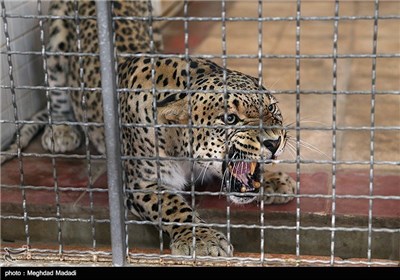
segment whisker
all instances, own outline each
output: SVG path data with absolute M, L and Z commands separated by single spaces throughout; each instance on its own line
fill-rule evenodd
M 295 154 L 296 150 L 295 148 L 291 143 L 287 143 L 287 148 L 288 148 L 287 150 L 293 158 L 294 160 L 296 157 L 296 152 Z
M 289 127 L 295 124 L 297 122 L 295 121 L 288 123 L 283 123 L 284 128 L 285 127 Z
M 211 163 L 212 162 L 208 162 L 204 168 L 203 176 L 202 177 L 201 183 L 203 186 L 205 176 L 206 174 L 206 172 L 208 168 Z
M 329 127 L 330 125 L 326 123 L 314 120 L 307 120 L 307 118 L 302 118 L 301 120 L 300 118 L 300 123 L 312 123 L 319 124 L 325 127 Z M 284 122 L 283 126 L 287 128 L 293 128 L 290 126 L 294 126 L 296 123 L 296 121 L 292 121 L 294 122 L 290 122 L 288 123 Z
M 233 166 L 232 170 L 238 170 L 238 168 L 242 168 L 242 166 L 243 162 L 241 161 L 235 161 Z M 239 159 L 239 160 L 243 159 L 243 154 L 240 150 L 238 157 L 235 159 Z M 233 176 L 233 172 L 232 171 L 229 181 L 230 183 L 234 181 L 233 180 L 232 178 L 235 176 Z
M 267 84 L 267 88 L 271 90 L 281 79 L 280 78 L 278 79 L 269 86 Z
M 202 168 L 197 177 L 194 181 L 195 183 L 200 179 L 201 175 L 203 172 L 205 167 L 202 166 Z M 207 166 L 209 163 L 208 161 Z
M 223 175 L 222 178 L 220 190 L 221 193 L 223 190 L 223 188 L 225 181 L 228 171 L 228 168 L 225 169 L 227 170 L 225 170 Z M 229 186 L 226 187 L 229 188 Z
M 319 153 L 319 154 L 325 156 L 328 160 L 330 157 L 318 148 L 310 143 L 307 142 L 303 140 L 300 140 L 300 144 L 301 146 L 306 148 L 310 150 L 311 151 L 313 151 Z
M 233 180 L 232 181 L 233 176 L 233 172 L 230 173 L 229 184 L 229 193 L 230 191 L 230 187 L 231 183 Z M 237 162 L 234 162 L 233 166 L 233 170 L 235 170 L 235 169 Z
M 295 160 L 297 156 L 297 147 L 292 144 L 293 143 L 287 142 L 287 144 L 289 148 L 293 152 L 293 156 Z M 303 160 L 303 158 L 300 154 L 300 159 Z
M 324 156 L 325 158 L 329 159 L 330 157 L 318 148 L 312 144 L 300 139 L 299 142 L 300 146 L 305 148 L 311 151 L 315 152 L 320 155 Z M 295 137 L 288 136 L 287 141 L 287 145 L 292 145 L 292 147 L 296 147 L 297 150 L 297 146 L 295 144 L 297 143 L 297 139 L 293 138 Z
M 323 122 L 312 120 L 307 120 L 309 121 L 303 120 L 299 121 L 302 123 L 312 123 L 319 124 L 326 127 L 329 127 L 329 124 Z
M 227 167 L 224 172 L 223 177 L 222 175 L 222 180 L 220 190 L 221 193 L 223 191 L 223 187 L 225 183 L 225 180 L 229 171 L 229 168 Z M 235 152 L 229 160 L 229 162 L 227 164 L 228 167 L 232 162 L 232 159 L 236 159 L 235 158 L 237 155 L 237 151 L 235 151 Z M 232 174 L 231 173 L 231 178 L 229 178 L 229 182 L 227 186 L 226 185 L 228 193 L 230 190 L 230 182 L 232 178 Z M 235 162 L 234 165 L 235 167 Z
M 242 174 L 243 172 L 244 167 L 244 163 L 242 160 L 240 163 L 239 161 L 241 172 Z M 244 158 L 242 152 L 240 155 L 240 159 L 243 159 Z

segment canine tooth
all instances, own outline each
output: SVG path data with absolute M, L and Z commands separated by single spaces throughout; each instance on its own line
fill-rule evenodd
M 228 167 L 229 169 L 229 171 L 235 178 L 237 175 L 233 167 L 234 166 L 229 165 Z
M 256 189 L 260 188 L 261 184 L 260 182 L 254 181 L 253 184 L 254 188 L 256 188 Z
M 251 162 L 250 165 L 250 175 L 253 175 L 256 168 L 257 163 L 255 162 Z
M 245 186 L 242 186 L 240 190 L 242 193 L 246 192 L 246 190 L 247 190 Z

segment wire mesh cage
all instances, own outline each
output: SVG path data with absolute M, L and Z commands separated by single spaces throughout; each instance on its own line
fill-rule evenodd
M 400 242 L 400 66 L 400 3 L 395 1 L 148 1 L 128 3 L 136 9 L 123 12 L 120 1 L 68 2 L 69 12 L 46 1 L 3 1 L 1 5 L 1 94 L 2 112 L 1 116 L 2 144 L 1 191 L 2 253 L 5 263 L 23 262 L 42 263 L 116 265 L 230 265 L 253 266 L 276 265 L 332 265 L 398 266 Z M 249 139 L 250 131 L 255 131 L 254 138 L 265 146 L 257 151 L 257 168 L 247 153 L 231 153 L 237 134 Z M 275 175 L 281 181 L 287 173 L 293 183 L 294 193 L 266 188 Z M 209 247 L 201 238 L 202 228 L 223 232 L 221 245 Z M 253 168 L 259 173 L 264 168 L 274 176 L 261 176 L 260 182 L 241 175 Z M 176 244 L 177 229 L 192 237 L 183 249 Z M 66 151 L 58 148 L 58 139 L 75 142 L 76 148 Z M 283 117 L 283 123 L 269 121 L 277 113 L 275 97 Z M 74 130 L 73 134 L 58 136 L 60 126 Z M 255 107 L 250 118 L 243 111 L 245 106 Z M 284 133 L 279 140 L 269 138 L 277 131 Z M 50 39 L 59 37 L 62 42 L 55 45 Z M 99 130 L 105 139 L 92 136 Z M 253 201 L 245 205 L 236 205 L 246 199 Z M 24 135 L 32 135 L 28 144 Z M 43 126 L 45 131 L 33 136 Z M 6 149 L 14 142 L 14 150 Z

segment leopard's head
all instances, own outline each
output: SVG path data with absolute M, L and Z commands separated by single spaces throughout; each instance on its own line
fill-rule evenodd
M 274 96 L 258 85 L 258 79 L 239 72 L 227 70 L 224 75 L 222 68 L 211 62 L 204 60 L 196 60 L 196 67 L 191 68 L 190 85 L 191 93 L 181 93 L 173 98 L 179 98 L 179 102 L 174 102 L 171 118 L 191 127 L 192 128 L 184 128 L 184 138 L 188 139 L 187 144 L 188 149 L 196 161 L 196 166 L 200 168 L 200 177 L 202 172 L 216 175 L 222 179 L 225 189 L 229 192 L 231 201 L 238 204 L 250 203 L 256 199 L 256 195 L 248 195 L 259 191 L 262 179 L 263 169 L 283 152 L 287 139 L 286 131 L 282 126 L 282 116 Z

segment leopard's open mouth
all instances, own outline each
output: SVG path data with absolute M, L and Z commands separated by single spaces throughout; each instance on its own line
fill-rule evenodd
M 249 159 L 244 158 L 240 158 L 236 155 L 241 154 L 239 153 L 233 149 L 229 153 L 230 160 L 228 163 L 224 162 L 223 165 L 224 183 L 228 190 L 232 192 L 239 192 L 243 193 L 254 192 L 258 191 L 261 185 L 260 180 L 260 165 L 257 161 Z

